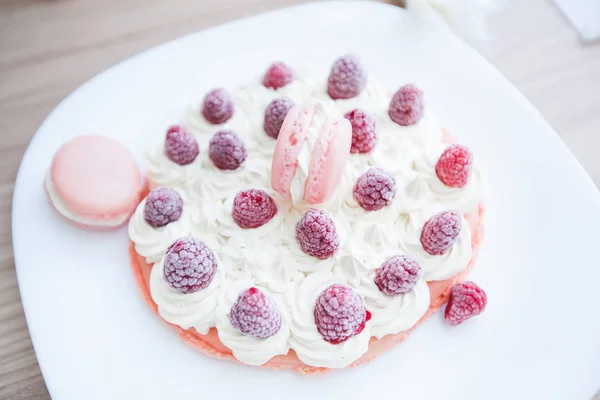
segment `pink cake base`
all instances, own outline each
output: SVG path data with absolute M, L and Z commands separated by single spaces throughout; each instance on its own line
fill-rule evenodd
M 447 303 L 451 288 L 455 283 L 463 281 L 474 264 L 484 235 L 484 226 L 483 222 L 484 206 L 480 204 L 477 211 L 465 216 L 472 230 L 472 258 L 464 271 L 448 280 L 428 282 L 431 298 L 429 309 L 421 319 L 409 330 L 395 334 L 386 336 L 380 339 L 371 338 L 368 351 L 359 359 L 349 366 L 354 367 L 369 362 L 387 350 L 397 345 L 406 339 L 411 332 L 427 318 Z M 185 330 L 178 326 L 169 323 L 163 320 L 175 330 L 183 341 L 198 350 L 212 357 L 231 360 L 239 362 L 228 348 L 219 340 L 217 331 L 214 327 L 205 335 L 201 335 L 193 328 Z M 146 263 L 144 258 L 137 254 L 133 241 L 130 246 L 130 259 L 136 281 L 144 299 L 150 308 L 158 315 L 157 305 L 151 298 L 149 288 L 149 279 L 152 266 Z M 276 369 L 288 369 L 307 374 L 327 372 L 333 370 L 328 368 L 308 366 L 300 361 L 294 351 L 290 350 L 288 354 L 274 357 L 261 367 Z

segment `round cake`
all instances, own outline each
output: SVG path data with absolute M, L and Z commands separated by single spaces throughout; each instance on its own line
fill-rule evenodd
M 411 83 L 389 91 L 368 74 L 357 57 L 349 55 L 335 61 L 328 76 L 318 77 L 276 62 L 257 80 L 232 92 L 218 87 L 190 104 L 185 117 L 149 146 L 147 169 L 150 193 L 138 206 L 129 223 L 132 264 L 139 288 L 152 309 L 188 343 L 208 355 L 266 367 L 292 369 L 308 373 L 360 365 L 404 340 L 418 324 L 448 301 L 452 287 L 463 279 L 474 263 L 483 235 L 483 178 L 477 157 L 445 131 L 427 104 L 427 94 Z

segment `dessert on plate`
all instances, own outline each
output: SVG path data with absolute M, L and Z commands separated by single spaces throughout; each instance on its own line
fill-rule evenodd
M 404 340 L 418 324 L 450 300 L 445 316 L 450 324 L 457 324 L 482 311 L 488 298 L 473 282 L 463 282 L 476 257 L 483 237 L 483 178 L 477 157 L 446 132 L 428 107 L 422 90 L 410 83 L 391 93 L 365 72 L 358 57 L 344 56 L 334 62 L 328 77 L 316 77 L 275 62 L 261 78 L 232 92 L 218 87 L 190 105 L 182 121 L 149 146 L 147 169 L 150 192 L 135 211 L 129 223 L 132 266 L 140 289 L 148 305 L 189 344 L 207 354 L 248 364 L 312 373 L 362 364 Z

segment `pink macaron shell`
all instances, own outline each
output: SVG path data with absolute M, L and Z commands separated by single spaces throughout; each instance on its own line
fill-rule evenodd
M 290 195 L 290 187 L 298 165 L 297 159 L 299 154 L 306 139 L 307 132 L 310 126 L 316 111 L 316 105 L 310 104 L 311 105 L 294 106 L 288 113 L 281 127 L 274 152 L 271 171 L 271 184 L 274 190 L 281 194 L 286 195 Z
M 72 213 L 83 219 L 105 221 L 130 216 L 140 198 L 143 185 L 140 169 L 131 153 L 117 141 L 96 135 L 79 136 L 65 144 L 55 154 L 50 172 L 50 178 L 56 194 Z
M 325 122 L 321 128 L 318 140 L 313 150 L 304 195 L 304 200 L 312 204 L 317 204 L 325 202 L 333 195 L 342 177 L 348 160 L 350 156 L 350 150 L 352 138 L 352 128 L 350 122 L 344 118 L 329 120 Z

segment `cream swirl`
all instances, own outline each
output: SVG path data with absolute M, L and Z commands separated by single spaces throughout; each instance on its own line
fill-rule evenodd
M 188 181 L 188 188 L 189 196 L 192 201 L 199 201 L 205 199 L 219 200 L 223 201 L 229 197 L 233 196 L 240 190 L 255 188 L 267 187 L 270 185 L 266 177 L 270 175 L 270 160 L 260 156 L 254 156 L 250 153 L 245 161 L 235 170 L 222 170 L 216 167 L 210 159 L 207 154 L 198 156 L 202 158 L 201 174 Z
M 275 356 L 288 354 L 289 348 L 289 340 L 290 336 L 289 319 L 289 315 L 282 296 L 273 294 L 263 287 L 259 287 L 261 291 L 272 298 L 277 305 L 282 318 L 281 327 L 277 333 L 267 338 L 257 338 L 244 334 L 232 325 L 230 317 L 230 312 L 239 295 L 245 290 L 253 286 L 258 287 L 252 281 L 236 281 L 222 291 L 215 314 L 218 333 L 219 338 L 224 345 L 231 349 L 234 357 L 240 361 L 250 365 L 261 365 L 265 363 Z
M 234 281 L 243 280 L 252 280 L 258 284 L 267 288 L 276 293 L 284 293 L 289 290 L 291 290 L 305 278 L 304 274 L 296 268 L 297 264 L 294 258 L 283 254 L 282 249 L 273 247 L 244 248 L 226 245 L 219 248 L 218 252 L 220 256 L 228 266 L 227 272 L 227 276 Z
M 166 249 L 177 239 L 191 234 L 191 224 L 192 206 L 188 203 L 184 201 L 182 213 L 179 219 L 161 227 L 153 227 L 146 222 L 144 216 L 144 210 L 147 198 L 145 198 L 137 207 L 129 222 L 128 229 L 129 238 L 134 242 L 136 251 L 140 255 L 145 257 L 147 263 L 154 263 L 160 260 L 164 256 Z
M 396 195 L 389 204 L 378 210 L 368 211 L 361 207 L 353 196 L 354 195 L 349 195 L 341 206 L 341 214 L 351 221 L 363 221 L 369 224 L 375 224 L 384 223 L 398 219 L 400 204 L 402 200 Z
M 282 245 L 284 226 L 283 222 L 287 209 L 285 203 L 279 203 L 277 213 L 272 219 L 262 226 L 251 229 L 241 228 L 232 218 L 233 198 L 228 198 L 216 212 L 217 228 L 218 233 L 225 241 L 219 250 L 224 258 L 228 259 L 232 269 L 231 274 L 241 277 L 253 277 L 257 282 L 269 285 L 272 275 L 278 270 L 281 259 L 279 251 Z
M 272 100 L 284 96 L 291 98 L 296 104 L 300 104 L 310 99 L 314 85 L 313 80 L 309 75 L 303 72 L 299 72 L 291 83 L 276 90 L 265 87 L 262 83 L 262 78 L 257 78 L 250 84 L 233 91 L 231 95 L 234 106 L 234 112 L 232 118 L 224 123 L 216 125 L 208 122 L 202 114 L 203 99 L 197 99 L 191 103 L 187 110 L 184 125 L 201 140 L 206 141 L 219 130 L 232 129 L 245 139 L 252 139 L 252 145 L 249 151 L 258 151 L 271 150 L 271 156 L 275 141 L 264 132 L 263 125 L 264 115 L 267 107 Z
M 311 366 L 334 368 L 342 368 L 346 367 L 359 358 L 367 351 L 370 338 L 370 322 L 367 322 L 363 331 L 339 344 L 332 344 L 324 340 L 322 336 L 317 329 L 314 316 L 314 308 L 318 297 L 329 285 L 347 283 L 343 277 L 327 273 L 317 272 L 308 276 L 295 291 L 290 291 L 285 294 L 288 307 L 291 311 L 292 317 L 290 345 L 295 351 L 299 359 L 304 363 Z
M 348 99 L 339 99 L 335 100 L 335 106 L 344 114 L 355 109 L 362 109 L 378 119 L 382 119 L 387 114 L 391 97 L 390 92 L 383 87 L 376 78 L 368 78 L 365 86 L 358 96 Z M 331 100 L 327 90 L 327 84 L 322 84 L 317 91 L 317 98 Z
M 300 70 L 295 72 L 294 79 L 288 84 L 275 90 L 270 88 L 265 87 L 262 83 L 262 77 L 256 79 L 251 83 L 241 88 L 234 96 L 236 102 L 243 104 L 251 110 L 251 114 L 263 117 L 266 109 L 270 102 L 275 99 L 280 97 L 287 96 L 297 104 L 301 104 L 310 100 L 313 96 L 315 84 L 314 79 L 305 71 Z
M 399 206 L 399 212 L 403 214 L 410 214 L 430 205 L 434 204 L 436 200 L 428 184 L 419 173 L 413 170 L 408 173 L 405 184 L 401 186 L 398 194 L 403 200 Z
M 234 197 L 229 197 L 217 211 L 216 215 L 218 232 L 231 242 L 231 247 L 240 248 L 258 248 L 271 246 L 278 247 L 281 245 L 284 226 L 283 222 L 287 209 L 285 203 L 281 203 L 277 204 L 277 212 L 273 218 L 263 225 L 256 228 L 248 229 L 242 228 L 233 220 L 233 207 Z
M 354 223 L 352 230 L 351 237 L 346 246 L 342 249 L 341 254 L 334 266 L 334 274 L 345 277 L 350 285 L 356 287 L 360 286 L 363 278 L 376 270 L 384 261 L 393 256 L 402 253 L 399 249 L 400 233 L 395 231 L 393 223 L 385 224 L 382 226 L 379 224 L 371 224 L 365 221 L 364 223 L 358 222 Z
M 340 211 L 341 219 L 349 221 L 350 225 L 349 231 L 351 235 L 342 247 L 342 253 L 354 255 L 365 251 L 369 254 L 392 254 L 397 250 L 403 234 L 395 228 L 395 223 L 400 217 L 400 206 L 402 199 L 397 196 L 393 199 L 391 203 L 379 210 L 373 211 L 368 211 L 362 208 L 352 196 L 348 196 L 343 204 Z M 364 257 L 361 253 L 360 257 Z
M 305 211 L 313 207 L 310 204 L 303 203 L 290 209 L 284 220 L 283 243 L 286 254 L 290 256 L 286 261 L 291 264 L 299 271 L 304 273 L 321 272 L 331 271 L 335 262 L 336 258 L 340 256 L 340 252 L 330 258 L 323 260 L 316 258 L 305 253 L 298 242 L 296 236 L 296 225 L 302 217 Z M 331 215 L 333 221 L 340 240 L 340 249 L 344 247 L 350 236 L 351 232 L 351 227 L 349 222 L 335 215 Z
M 234 111 L 232 117 L 227 121 L 221 124 L 213 124 L 207 121 L 202 113 L 203 99 L 192 102 L 188 107 L 183 124 L 189 131 L 195 135 L 202 150 L 206 150 L 210 140 L 215 133 L 221 130 L 231 129 L 238 133 L 242 138 L 246 138 L 250 136 L 252 127 L 251 120 L 251 107 L 238 100 L 235 94 L 231 97 L 234 102 Z
M 209 286 L 194 293 L 182 293 L 172 288 L 165 280 L 163 275 L 164 259 L 157 263 L 152 268 L 150 279 L 150 293 L 153 300 L 157 305 L 159 315 L 166 321 L 179 326 L 184 329 L 193 328 L 200 334 L 206 334 L 210 328 L 215 326 L 215 311 L 219 295 L 219 290 L 226 290 L 226 280 L 223 280 L 221 276 L 222 272 L 217 269 L 216 273 Z
M 449 145 L 439 143 L 417 157 L 415 161 L 415 170 L 417 174 L 410 186 L 411 190 L 416 190 L 416 193 L 409 193 L 409 197 L 420 200 L 433 198 L 436 201 L 448 209 L 456 209 L 465 214 L 474 211 L 477 206 L 481 201 L 483 196 L 483 182 L 482 173 L 477 162 L 473 163 L 471 174 L 466 185 L 461 188 L 455 188 L 447 186 L 438 178 L 436 171 L 436 166 L 440 156 Z M 427 204 L 422 202 L 421 207 Z
M 421 151 L 439 143 L 442 141 L 443 131 L 441 126 L 437 118 L 429 108 L 425 105 L 423 115 L 419 121 L 415 124 L 406 126 L 402 126 L 392 121 L 387 112 L 380 122 L 380 132 L 385 136 L 391 136 L 398 135 L 410 139 L 415 146 Z
M 317 205 L 321 208 L 335 214 L 343 215 L 341 212 L 342 207 L 348 198 L 352 198 L 352 190 L 356 180 L 353 176 L 351 169 L 347 168 L 340 180 L 336 189 L 330 199 L 329 199 L 324 203 Z M 304 204 L 297 204 L 295 208 L 300 209 L 307 207 Z
M 188 191 L 188 195 L 192 198 L 192 201 L 195 206 L 191 215 L 192 226 L 191 233 L 195 236 L 199 238 L 212 248 L 216 249 L 220 247 L 226 242 L 227 239 L 218 234 L 217 221 L 216 216 L 218 211 L 222 206 L 222 201 L 209 198 L 203 198 Z
M 388 296 L 381 292 L 374 281 L 375 273 L 372 273 L 363 277 L 361 284 L 357 289 L 358 293 L 363 297 L 367 309 L 371 312 L 372 316 L 370 323 L 372 337 L 381 338 L 389 334 L 395 334 L 409 329 L 418 322 L 428 309 L 430 302 L 430 294 L 428 286 L 425 279 L 420 279 L 413 288 L 413 289 L 406 293 L 393 296 Z
M 438 204 L 434 204 L 417 212 L 410 214 L 397 222 L 397 229 L 402 231 L 403 238 L 400 242 L 400 247 L 409 255 L 416 259 L 424 270 L 424 279 L 427 281 L 447 279 L 459 273 L 465 269 L 472 257 L 471 236 L 470 226 L 461 214 L 461 230 L 457 239 L 453 246 L 445 253 L 441 255 L 431 255 L 424 250 L 420 239 L 423 226 L 430 218 L 439 212 L 447 210 Z
M 152 145 L 148 151 L 148 158 L 147 169 L 149 181 L 149 185 L 151 189 L 156 187 L 163 186 L 173 188 L 182 188 L 190 181 L 200 176 L 204 173 L 202 167 L 201 154 L 197 156 L 193 162 L 187 165 L 180 165 L 170 160 L 167 156 L 165 150 L 165 137 L 163 136 Z

